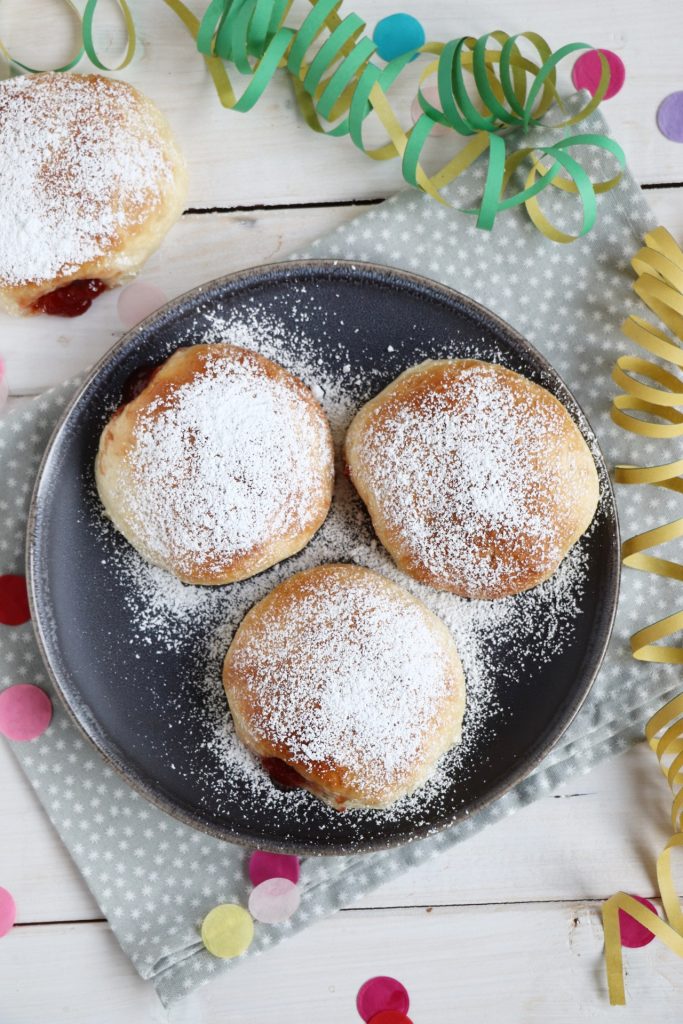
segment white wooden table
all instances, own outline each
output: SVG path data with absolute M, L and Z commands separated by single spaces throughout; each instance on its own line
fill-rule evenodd
M 619 888 L 650 897 L 654 895 L 654 858 L 666 839 L 670 797 L 650 752 L 641 745 L 432 862 L 380 888 L 365 900 L 215 982 L 166 1013 L 127 961 L 4 743 L 0 742 L 0 882 L 15 894 L 19 924 L 0 944 L 0 1021 L 4 1024 L 141 1024 L 164 1021 L 227 1024 L 298 1024 L 305 1019 L 340 1024 L 355 1020 L 354 997 L 359 984 L 374 973 L 398 976 L 410 989 L 414 1024 L 451 1024 L 456 1021 L 542 1022 L 680 1020 L 683 991 L 683 963 L 655 944 L 627 955 L 627 1009 L 609 1008 L 604 983 L 600 902 Z M 190 159 L 190 208 L 144 272 L 144 279 L 158 284 L 169 297 L 222 273 L 281 257 L 400 187 L 397 166 L 369 162 L 346 140 L 324 140 L 297 122 L 289 88 L 283 81 L 271 87 L 259 107 L 247 116 L 223 112 L 181 26 L 158 0 L 133 0 L 140 32 L 142 54 L 123 75 L 156 100 L 167 113 Z M 682 88 L 680 43 L 682 23 L 679 0 L 624 0 L 617 6 L 581 0 L 561 5 L 540 0 L 457 5 L 450 0 L 348 0 L 370 23 L 398 9 L 409 9 L 422 19 L 430 39 L 497 29 L 539 31 L 555 46 L 580 39 L 618 51 L 627 67 L 627 85 L 604 109 L 659 217 L 680 240 L 683 233 L 683 146 L 666 141 L 655 128 L 655 107 L 668 92 Z M 12 408 L 94 361 L 120 334 L 114 292 L 100 298 L 87 316 L 75 321 L 41 318 L 0 322 L 0 351 L 8 363 Z M 56 5 L 30 0 L 10 0 L 0 8 L 0 34 L 8 34 L 28 60 L 58 59 L 68 46 L 68 28 Z M 18 23 L 17 10 L 38 18 L 40 42 Z M 116 41 L 105 12 L 102 31 Z

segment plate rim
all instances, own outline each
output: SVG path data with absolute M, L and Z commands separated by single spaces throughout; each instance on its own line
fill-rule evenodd
M 551 362 L 515 328 L 489 308 L 456 289 L 431 278 L 399 268 L 362 260 L 325 258 L 278 260 L 245 268 L 211 280 L 177 295 L 130 329 L 111 345 L 88 371 L 59 416 L 40 459 L 30 500 L 26 529 L 25 562 L 31 622 L 41 659 L 64 708 L 82 736 L 133 791 L 176 820 L 214 838 L 252 849 L 256 844 L 273 852 L 306 856 L 333 856 L 369 853 L 399 848 L 417 840 L 430 838 L 492 805 L 531 775 L 559 741 L 583 706 L 602 667 L 615 622 L 620 591 L 621 569 L 619 514 L 610 472 L 597 436 L 579 401 Z M 438 822 L 416 826 L 408 835 L 360 840 L 358 844 L 343 842 L 318 848 L 287 841 L 264 844 L 261 840 L 194 816 L 155 788 L 152 782 L 118 758 L 113 750 L 106 750 L 78 715 L 50 660 L 50 646 L 44 631 L 38 595 L 40 588 L 37 525 L 41 492 L 51 459 L 74 411 L 103 369 L 140 333 L 146 333 L 161 317 L 192 300 L 201 300 L 206 293 L 231 285 L 275 277 L 282 279 L 304 271 L 332 275 L 339 270 L 379 275 L 385 282 L 392 277 L 399 286 L 406 283 L 457 302 L 486 321 L 492 322 L 560 385 L 590 431 L 606 490 L 613 524 L 607 569 L 610 585 L 604 596 L 609 602 L 609 613 L 598 641 L 592 667 L 572 699 L 565 715 L 559 715 L 551 728 L 527 752 L 520 765 L 492 786 L 491 791 L 469 803 L 466 810 L 454 808 Z M 575 410 L 567 409 L 573 420 Z

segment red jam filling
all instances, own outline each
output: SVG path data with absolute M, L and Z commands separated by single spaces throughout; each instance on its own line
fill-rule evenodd
M 151 365 L 144 365 L 139 367 L 129 375 L 122 388 L 120 408 L 137 398 L 154 377 L 163 364 L 153 364 Z
M 107 285 L 99 279 L 87 279 L 73 282 L 41 297 L 32 305 L 35 310 L 49 315 L 73 318 L 81 315 L 87 311 L 96 297 L 107 289 Z
M 279 758 L 271 757 L 265 757 L 260 759 L 263 767 L 274 783 L 281 787 L 286 789 L 303 788 L 305 785 L 304 781 L 297 771 Z

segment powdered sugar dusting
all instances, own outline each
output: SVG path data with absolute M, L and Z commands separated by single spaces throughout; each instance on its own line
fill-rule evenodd
M 433 583 L 473 596 L 492 596 L 529 586 L 530 567 L 541 578 L 559 564 L 566 547 L 567 526 L 587 479 L 579 466 L 568 467 L 564 449 L 565 412 L 554 401 L 539 408 L 536 392 L 519 388 L 518 380 L 488 364 L 443 367 L 434 385 L 429 364 L 425 365 L 428 392 L 417 374 L 410 377 L 412 391 L 404 393 L 399 387 L 370 413 L 353 457 L 380 506 L 383 517 L 412 565 L 426 568 Z
M 172 176 L 158 133 L 158 126 L 127 84 L 94 76 L 46 73 L 34 76 L 23 75 L 0 83 L 0 181 L 0 281 L 10 286 L 41 282 L 77 271 L 80 266 L 110 251 L 125 226 L 142 222 L 159 199 L 159 184 Z
M 302 552 L 255 577 L 224 588 L 190 588 L 167 573 L 149 566 L 100 519 L 105 554 L 123 587 L 135 643 L 165 654 L 171 652 L 193 665 L 181 684 L 174 705 L 179 721 L 188 715 L 188 694 L 200 695 L 197 725 L 211 768 L 203 768 L 213 808 L 238 788 L 246 800 L 289 820 L 306 821 L 317 801 L 303 790 L 280 790 L 235 736 L 221 680 L 222 663 L 234 634 L 247 611 L 280 582 L 295 573 L 327 562 L 351 562 L 379 572 L 413 593 L 446 624 L 454 636 L 466 678 L 466 711 L 461 742 L 443 757 L 428 784 L 386 810 L 353 809 L 343 815 L 361 843 L 366 823 L 380 816 L 392 821 L 411 820 L 417 828 L 430 825 L 454 778 L 466 778 L 480 761 L 479 751 L 485 738 L 493 735 L 506 714 L 508 695 L 524 683 L 524 659 L 531 657 L 535 666 L 551 660 L 571 641 L 581 603 L 587 556 L 583 540 L 574 546 L 557 571 L 546 583 L 515 597 L 497 601 L 468 600 L 424 586 L 400 572 L 376 538 L 364 507 L 338 461 L 332 509 L 320 530 Z M 360 405 L 387 383 L 368 372 L 359 373 L 343 347 L 326 344 L 324 361 L 317 341 L 306 336 L 308 299 L 302 287 L 295 319 L 299 326 L 295 334 L 257 302 L 223 318 L 200 308 L 186 338 L 241 344 L 275 360 L 306 383 L 321 402 L 329 418 L 338 452 L 349 424 Z M 431 356 L 434 351 L 412 346 L 403 366 Z M 505 658 L 504 682 L 501 686 L 501 658 Z
M 297 589 L 258 611 L 231 651 L 228 674 L 239 705 L 250 707 L 248 728 L 258 740 L 283 751 L 307 772 L 339 768 L 346 788 L 353 788 L 367 802 L 387 802 L 392 789 L 408 788 L 414 771 L 429 756 L 443 719 L 457 727 L 451 701 L 460 699 L 459 666 L 437 622 L 402 591 L 386 585 L 373 574 L 333 567 L 297 580 Z
M 127 492 L 129 515 L 144 546 L 161 564 L 171 564 L 188 577 L 200 566 L 206 575 L 222 576 L 226 567 L 241 557 L 257 553 L 275 539 L 290 537 L 310 526 L 311 510 L 320 507 L 328 492 L 331 463 L 326 423 L 291 378 L 269 376 L 262 361 L 246 350 L 226 346 L 204 360 L 202 373 L 150 401 L 136 420 L 133 445 L 125 458 L 133 484 Z

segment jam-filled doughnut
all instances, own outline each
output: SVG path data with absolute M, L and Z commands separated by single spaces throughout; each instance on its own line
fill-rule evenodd
M 189 583 L 212 585 L 243 580 L 300 551 L 324 521 L 331 502 L 334 474 L 334 454 L 329 422 L 307 387 L 287 370 L 257 353 L 234 345 L 214 343 L 180 348 L 160 367 L 145 372 L 102 431 L 95 469 L 98 492 L 112 523 L 147 560 Z
M 465 681 L 455 644 L 446 626 L 416 598 L 385 577 L 355 565 L 329 564 L 301 572 L 285 580 L 250 610 L 238 628 L 224 662 L 223 680 L 237 736 L 264 764 L 276 781 L 289 786 L 297 783 L 337 809 L 356 807 L 384 808 L 425 783 L 442 755 L 459 741 L 465 702 Z
M 593 519 L 599 499 L 599 482 L 595 464 L 584 438 L 562 404 L 544 388 L 499 365 L 473 360 L 428 361 L 406 371 L 357 413 L 346 435 L 345 456 L 351 479 L 367 507 L 378 536 L 398 566 L 409 575 L 437 589 L 472 598 L 495 599 L 522 592 L 550 577 Z
M 0 83 L 0 166 L 2 173 L 0 204 L 0 307 L 17 316 L 42 312 L 73 317 L 85 311 L 98 293 L 134 275 L 182 212 L 186 191 L 186 169 L 164 116 L 148 99 L 126 83 L 94 74 L 44 73 L 20 76 Z

